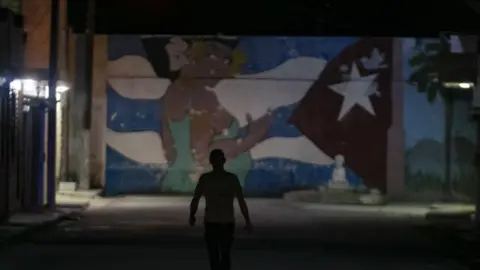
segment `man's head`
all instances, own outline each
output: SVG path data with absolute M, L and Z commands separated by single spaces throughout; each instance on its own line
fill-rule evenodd
M 223 151 L 219 149 L 215 149 L 211 151 L 209 158 L 211 165 L 215 168 L 223 167 L 223 166 L 226 161 L 225 155 Z

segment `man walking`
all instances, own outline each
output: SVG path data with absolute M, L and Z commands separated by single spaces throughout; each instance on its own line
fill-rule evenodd
M 236 175 L 229 172 L 225 171 L 224 166 L 226 159 L 223 150 L 216 149 L 210 152 L 210 162 L 213 168 L 211 172 L 205 173 L 201 176 L 197 184 L 191 204 L 190 209 L 190 217 L 189 222 L 191 226 L 194 226 L 196 220 L 195 215 L 198 208 L 199 201 L 202 196 L 205 196 L 206 205 L 205 210 L 205 238 L 207 246 L 211 268 L 213 270 L 229 270 L 231 266 L 231 261 L 230 256 L 235 224 L 233 203 L 236 196 L 246 223 L 245 228 L 248 232 L 252 232 L 252 225 L 250 221 L 248 210 L 244 197 L 242 188 Z

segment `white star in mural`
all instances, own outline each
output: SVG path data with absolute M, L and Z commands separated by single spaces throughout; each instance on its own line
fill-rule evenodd
M 329 86 L 333 91 L 343 96 L 344 97 L 341 109 L 337 120 L 340 121 L 355 105 L 359 105 L 368 112 L 373 115 L 376 115 L 370 100 L 371 90 L 371 85 L 379 74 L 374 74 L 363 77 L 360 76 L 358 69 L 356 64 L 354 63 L 352 67 L 349 81 L 344 82 L 337 84 Z

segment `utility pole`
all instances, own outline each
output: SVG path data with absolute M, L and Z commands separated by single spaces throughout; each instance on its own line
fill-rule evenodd
M 476 50 L 477 58 L 476 72 L 477 76 L 475 84 L 473 100 L 473 116 L 477 124 L 477 141 L 475 160 L 476 176 L 476 186 L 477 184 L 476 193 L 476 208 L 475 221 L 478 228 L 480 228 L 480 144 L 479 146 L 480 141 L 478 139 L 480 139 L 480 33 L 478 33 L 477 38 L 477 46 Z M 463 0 L 465 4 L 471 8 L 474 12 L 480 15 L 480 2 L 473 0 Z
M 55 195 L 56 197 L 56 178 L 55 180 L 56 162 L 56 97 L 57 79 L 58 49 L 59 15 L 59 0 L 51 0 L 51 14 L 50 39 L 49 75 L 47 109 L 48 116 L 47 131 L 48 136 L 47 151 L 47 205 L 50 210 L 54 210 L 56 207 Z
M 477 74 L 473 96 L 473 116 L 475 121 L 477 125 L 477 140 L 475 160 L 476 178 L 476 207 L 475 220 L 476 224 L 480 229 L 480 34 L 477 38 L 477 51 L 476 58 L 477 56 L 476 74 Z
M 86 105 L 84 117 L 85 122 L 84 127 L 86 130 L 90 130 L 91 126 L 91 111 L 92 103 L 93 81 L 93 58 L 94 48 L 95 26 L 95 0 L 88 0 L 87 5 L 86 30 L 86 50 L 85 75 L 86 99 Z

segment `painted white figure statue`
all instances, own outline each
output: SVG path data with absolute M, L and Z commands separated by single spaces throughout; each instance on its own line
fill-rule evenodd
M 351 188 L 347 180 L 346 174 L 346 170 L 344 166 L 345 160 L 344 156 L 339 154 L 340 155 L 336 155 L 334 159 L 335 163 L 335 167 L 332 174 L 331 180 L 329 182 L 329 186 L 327 187 L 334 189 L 351 189 Z

